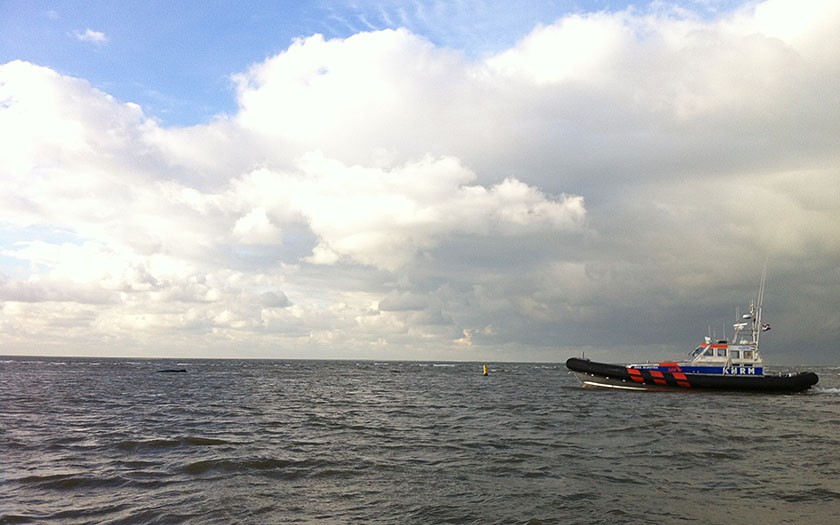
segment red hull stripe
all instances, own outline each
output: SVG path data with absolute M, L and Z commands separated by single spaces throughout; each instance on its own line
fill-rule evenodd
M 681 371 L 667 372 L 656 370 L 639 369 L 628 367 L 626 369 L 630 377 L 634 382 L 641 383 L 653 383 L 662 386 L 678 386 L 684 388 L 691 388 L 691 384 L 685 374 Z
M 661 371 L 655 370 L 651 370 L 650 373 L 653 379 L 654 383 L 658 384 L 659 385 L 667 385 L 667 382 L 664 375 Z
M 632 380 L 639 383 L 643 383 L 644 381 L 641 370 L 633 368 L 627 368 L 627 370 L 630 375 Z

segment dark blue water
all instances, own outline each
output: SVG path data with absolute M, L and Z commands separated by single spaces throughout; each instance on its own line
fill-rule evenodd
M 792 395 L 615 392 L 582 389 L 562 365 L 492 364 L 489 377 L 481 376 L 481 364 L 389 363 L 309 361 L 150 361 L 0 357 L 0 523 L 588 523 L 840 523 L 840 368 L 817 367 L 821 383 L 808 393 Z M 187 373 L 159 373 L 164 368 L 186 369 Z

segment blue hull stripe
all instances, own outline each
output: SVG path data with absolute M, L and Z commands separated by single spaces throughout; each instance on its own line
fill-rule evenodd
M 763 367 L 756 367 L 734 366 L 729 367 L 715 366 L 688 366 L 680 365 L 679 369 L 682 373 L 689 374 L 727 375 L 737 375 L 758 376 L 763 375 Z M 672 366 L 662 366 L 652 365 L 650 366 L 637 366 L 637 368 L 647 370 L 657 370 L 663 372 L 672 372 L 677 371 L 677 368 Z

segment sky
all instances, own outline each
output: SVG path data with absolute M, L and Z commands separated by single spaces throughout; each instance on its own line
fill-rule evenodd
M 680 357 L 710 334 L 721 339 L 757 294 L 762 268 L 768 266 L 763 318 L 773 326 L 761 339 L 767 365 L 840 364 L 840 3 L 829 0 L 715 1 L 386 1 L 280 2 L 42 1 L 4 0 L 0 10 L 0 354 L 130 357 L 425 360 L 561 362 L 574 355 L 619 362 Z

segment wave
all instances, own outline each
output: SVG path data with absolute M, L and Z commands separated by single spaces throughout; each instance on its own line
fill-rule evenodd
M 324 465 L 320 462 L 312 460 L 302 460 L 298 461 L 286 459 L 270 458 L 260 458 L 240 459 L 224 458 L 222 459 L 203 460 L 190 463 L 180 468 L 180 472 L 196 476 L 214 472 L 229 473 L 252 471 L 282 471 L 282 477 L 298 477 L 308 475 Z
M 816 488 L 811 490 L 798 492 L 790 494 L 779 494 L 778 497 L 784 500 L 797 503 L 802 502 L 831 502 L 840 500 L 840 493 L 828 489 L 820 488 Z
M 816 394 L 821 394 L 836 395 L 840 394 L 840 387 L 824 387 L 816 386 L 812 387 L 811 391 Z
M 34 520 L 28 516 L 22 515 L 10 514 L 6 515 L 0 514 L 0 523 L 11 525 L 14 524 L 19 524 L 30 523 Z
M 249 458 L 223 458 L 195 461 L 182 466 L 178 470 L 182 473 L 195 477 L 208 478 L 214 478 L 220 475 L 225 478 L 238 474 L 255 474 L 281 480 L 294 480 L 303 478 L 314 479 L 328 479 L 332 481 L 351 478 L 368 471 L 370 465 L 362 460 L 345 462 L 325 461 L 317 459 L 292 459 L 261 457 Z
M 61 490 L 72 490 L 83 488 L 115 487 L 124 485 L 131 481 L 121 476 L 100 477 L 80 472 L 79 473 L 36 475 L 26 476 L 13 480 L 21 484 L 28 485 L 37 485 L 40 489 Z
M 145 440 L 127 440 L 117 443 L 116 447 L 121 450 L 128 451 L 136 451 L 146 449 L 162 449 L 175 447 L 206 446 L 235 445 L 235 442 L 220 439 L 195 436 L 185 436 L 176 438 L 166 439 L 161 438 Z

